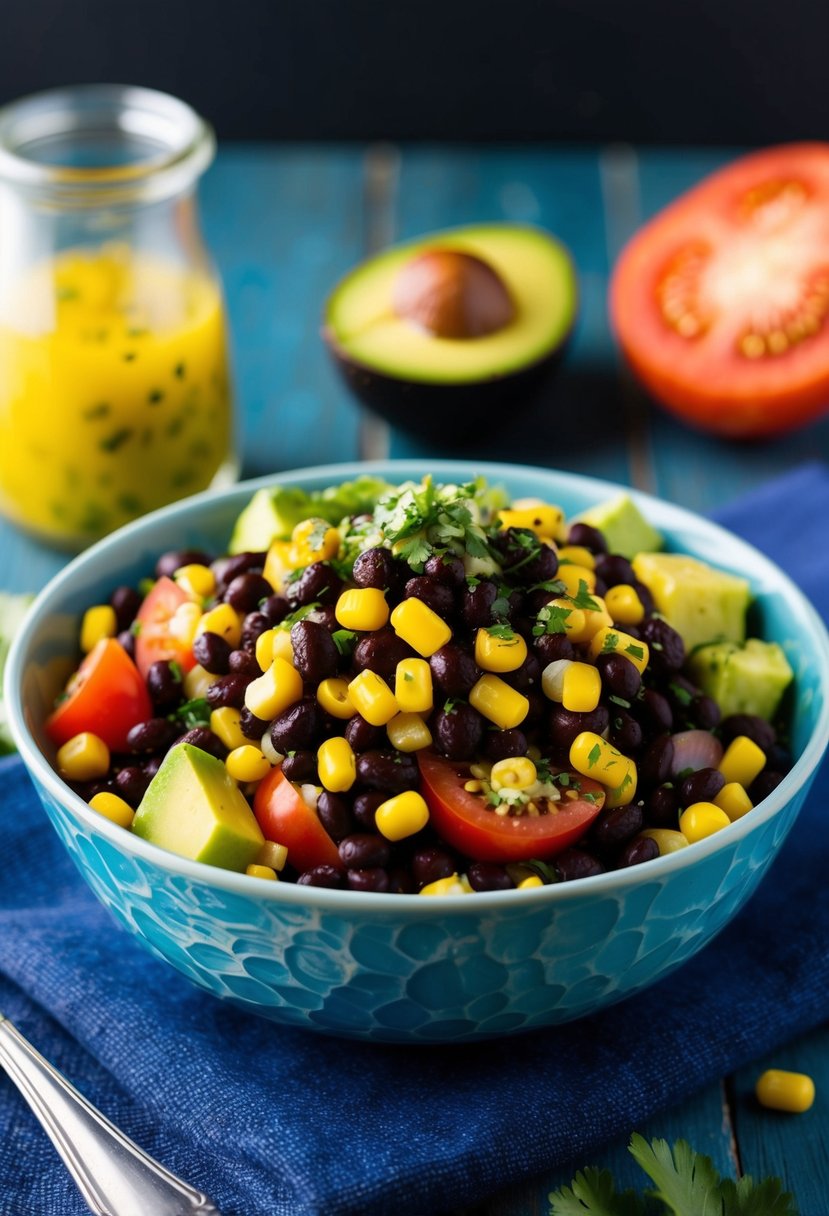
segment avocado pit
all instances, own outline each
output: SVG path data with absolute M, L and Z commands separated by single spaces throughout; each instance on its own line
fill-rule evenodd
M 405 264 L 399 273 L 394 285 L 392 305 L 396 315 L 438 338 L 464 340 L 486 337 L 507 327 L 516 317 L 516 307 L 500 275 L 484 260 L 470 253 L 441 248 L 424 251 Z

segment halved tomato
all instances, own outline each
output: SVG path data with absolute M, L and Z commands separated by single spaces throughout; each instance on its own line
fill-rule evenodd
M 786 431 L 818 418 L 829 406 L 829 144 L 805 143 L 773 148 L 746 156 L 710 176 L 647 223 L 625 247 L 615 268 L 610 289 L 611 320 L 630 365 L 657 400 L 694 425 L 732 437 L 758 437 Z
M 337 846 L 322 825 L 316 813 L 304 800 L 300 792 L 283 774 L 280 767 L 276 767 L 258 784 L 254 797 L 254 811 L 261 830 L 267 839 L 283 845 L 288 849 L 288 861 L 299 872 L 324 864 L 343 869 Z
M 549 814 L 536 816 L 499 816 L 478 796 L 463 789 L 470 777 L 468 764 L 443 758 L 423 750 L 418 755 L 423 795 L 429 807 L 432 826 L 446 841 L 466 856 L 480 861 L 513 862 L 533 859 L 548 860 L 579 839 L 598 815 L 604 803 L 604 788 L 596 782 L 576 774 L 572 774 L 569 788 L 579 795 L 574 798 L 564 797 Z
M 45 729 L 51 739 L 58 747 L 79 733 L 89 731 L 99 736 L 112 751 L 126 751 L 126 739 L 129 729 L 153 716 L 152 703 L 142 676 L 122 646 L 115 639 L 102 639 L 87 655 L 69 682 L 65 697 L 46 721 Z
M 182 637 L 176 632 L 175 615 L 182 605 L 191 602 L 191 597 L 175 582 L 167 576 L 158 579 L 144 600 L 136 616 L 135 658 L 138 669 L 145 678 L 153 663 L 160 660 L 177 661 L 183 673 L 189 671 L 196 663 L 190 641 L 186 639 L 187 630 Z

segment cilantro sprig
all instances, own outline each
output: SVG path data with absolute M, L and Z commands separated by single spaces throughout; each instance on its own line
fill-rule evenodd
M 590 1167 L 578 1172 L 569 1187 L 563 1187 L 549 1194 L 549 1216 L 700 1216 L 704 1213 L 714 1216 L 798 1216 L 791 1194 L 785 1193 L 779 1178 L 769 1178 L 756 1182 L 748 1175 L 737 1181 L 722 1178 L 709 1157 L 695 1152 L 685 1140 L 679 1140 L 672 1147 L 663 1139 L 648 1140 L 634 1133 L 628 1146 L 631 1155 L 653 1184 L 643 1195 L 631 1190 L 619 1191 L 609 1170 Z
M 484 560 L 495 567 L 495 557 L 479 520 L 476 498 L 482 493 L 482 483 L 477 480 L 461 485 L 438 485 L 428 476 L 420 483 L 407 483 L 382 497 L 374 510 L 374 523 L 382 540 L 417 573 L 421 573 L 428 558 L 435 552 L 450 552 Z

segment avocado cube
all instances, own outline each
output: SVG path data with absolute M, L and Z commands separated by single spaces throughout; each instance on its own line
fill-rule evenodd
M 264 838 L 252 810 L 221 761 L 191 744 L 181 743 L 169 752 L 150 784 L 135 814 L 132 830 L 142 838 L 182 856 L 229 870 L 244 871 L 260 851 Z
M 770 722 L 777 711 L 783 693 L 793 678 L 793 672 L 781 647 L 777 643 L 748 638 L 743 647 L 727 641 L 702 647 L 691 656 L 689 668 L 692 677 L 706 693 L 717 701 L 724 716 L 740 713 L 756 715 Z
M 632 560 L 636 578 L 650 590 L 657 610 L 682 637 L 689 652 L 699 645 L 723 640 L 740 643 L 744 640 L 746 611 L 751 597 L 749 582 L 738 576 L 718 570 L 699 560 L 686 555 L 641 552 Z
M 290 487 L 263 488 L 256 492 L 238 517 L 233 530 L 229 547 L 230 554 L 265 551 L 274 539 L 289 539 L 295 526 L 311 514 L 309 496 L 303 489 Z
M 631 558 L 643 551 L 660 550 L 663 544 L 662 536 L 645 518 L 631 497 L 626 492 L 612 499 L 588 509 L 578 516 L 579 520 L 596 528 L 603 534 L 609 552 Z

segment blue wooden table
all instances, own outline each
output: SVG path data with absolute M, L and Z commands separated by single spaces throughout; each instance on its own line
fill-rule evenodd
M 621 367 L 607 323 L 605 302 L 609 270 L 625 240 L 642 220 L 729 157 L 721 151 L 602 149 L 419 149 L 244 146 L 224 148 L 203 186 L 205 232 L 224 276 L 235 342 L 244 474 L 251 476 L 306 465 L 365 457 L 442 455 L 362 415 L 333 375 L 318 335 L 323 298 L 340 273 L 388 242 L 453 224 L 498 219 L 536 223 L 553 231 L 569 246 L 577 263 L 581 288 L 579 325 L 565 366 L 548 398 L 534 414 L 470 436 L 464 457 L 524 461 L 600 476 L 650 491 L 696 510 L 707 511 L 806 459 L 829 455 L 829 420 L 772 444 L 734 445 L 696 434 L 652 407 Z M 829 1033 L 826 1027 L 716 1084 L 637 1131 L 672 1139 L 683 1136 L 727 1173 L 778 1174 L 796 1197 L 802 1216 L 824 1216 L 829 1207 Z M 37 591 L 65 559 L 0 523 L 0 589 Z M 809 1114 L 790 1118 L 761 1110 L 752 1099 L 754 1080 L 771 1065 L 808 1072 L 815 1078 L 819 1098 Z M 492 1201 L 464 1216 L 547 1216 L 547 1192 L 588 1162 L 580 1162 Z M 610 1166 L 622 1183 L 640 1182 L 622 1143 L 607 1146 L 594 1163 Z

